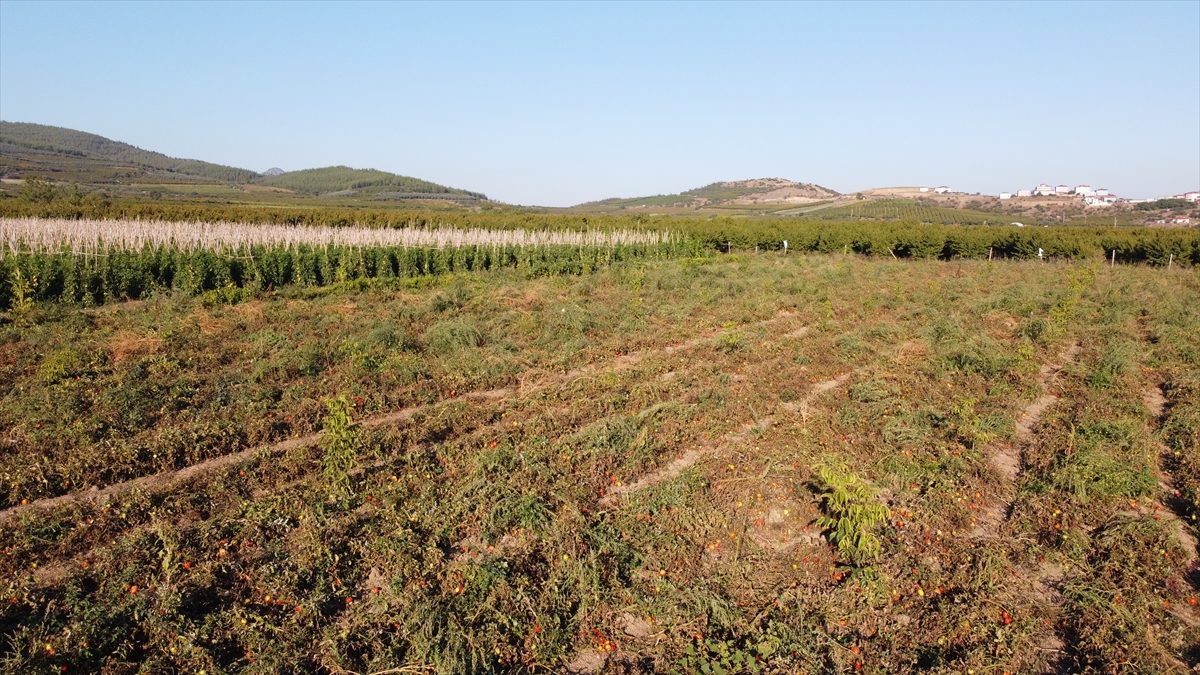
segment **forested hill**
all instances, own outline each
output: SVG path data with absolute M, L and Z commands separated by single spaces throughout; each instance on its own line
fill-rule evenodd
M 129 144 L 112 140 L 98 135 L 65 128 L 37 124 L 0 121 L 0 143 L 7 144 L 57 154 L 96 159 L 219 181 L 245 184 L 258 176 L 257 172 L 197 160 L 172 158 L 161 153 L 141 149 Z
M 324 195 L 348 191 L 364 190 L 376 194 L 383 199 L 391 198 L 396 199 L 413 198 L 423 194 L 446 199 L 487 199 L 482 193 L 452 188 L 416 178 L 391 173 L 374 169 L 355 169 L 345 166 L 329 167 L 286 172 L 273 176 L 265 176 L 254 181 L 259 184 L 282 188 L 302 193 Z

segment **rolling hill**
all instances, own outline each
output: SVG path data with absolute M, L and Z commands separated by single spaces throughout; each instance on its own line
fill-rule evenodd
M 264 173 L 197 160 L 175 158 L 86 132 L 46 125 L 0 121 L 0 178 L 19 179 L 29 176 L 48 178 L 56 182 L 98 186 L 133 186 L 144 191 L 156 185 L 169 186 L 152 192 L 173 194 L 169 187 L 183 185 L 185 190 L 202 189 L 187 184 L 214 184 L 213 189 L 229 190 L 219 185 L 232 186 L 237 193 L 265 187 L 295 193 L 295 198 L 328 197 L 375 201 L 435 200 L 469 204 L 487 200 L 483 193 L 452 188 L 416 178 L 373 169 L 354 169 L 344 165 L 287 172 L 273 168 Z
M 435 195 L 439 198 L 455 200 L 486 200 L 485 194 L 451 188 L 423 180 L 373 169 L 353 169 L 345 165 L 280 173 L 255 179 L 255 183 L 312 195 L 343 195 L 362 192 L 378 200 L 424 198 Z
M 574 210 L 609 211 L 631 209 L 666 208 L 674 210 L 727 209 L 750 210 L 792 207 L 835 199 L 841 195 L 837 192 L 812 183 L 800 183 L 778 178 L 764 178 L 747 180 L 720 182 L 674 194 L 631 198 L 613 198 L 577 205 Z
M 143 175 L 158 173 L 174 174 L 178 176 L 224 182 L 245 183 L 257 177 L 258 172 L 191 159 L 179 159 L 93 134 L 65 128 L 36 124 L 0 121 L 0 156 L 45 166 L 49 173 L 56 173 L 53 166 L 56 157 L 66 161 L 67 165 L 78 166 L 80 160 L 92 160 L 92 163 L 130 170 Z

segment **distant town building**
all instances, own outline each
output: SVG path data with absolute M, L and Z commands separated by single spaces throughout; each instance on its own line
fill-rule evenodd
M 1017 197 L 1028 197 L 1032 196 L 1032 190 L 1019 190 L 1016 194 Z
M 1012 198 L 1012 194 L 1008 192 L 1001 192 L 999 195 L 999 199 L 1003 200 L 1007 200 Z
M 924 193 L 929 191 L 931 189 L 928 187 L 920 187 L 919 190 L 920 192 Z
M 1170 221 L 1175 224 L 1190 224 L 1192 220 L 1188 217 L 1184 216 L 1177 216 Z
M 1074 193 L 1077 195 L 1088 195 L 1093 194 L 1092 188 L 1088 185 L 1080 185 L 1074 188 Z
M 1032 192 L 1035 195 L 1040 196 L 1055 195 L 1055 187 L 1043 183 L 1034 188 Z
M 951 192 L 950 188 L 946 186 L 941 186 L 934 188 L 934 192 L 938 194 L 943 194 Z
M 1060 195 L 1065 195 L 1071 192 L 1069 186 L 1065 185 L 1059 185 L 1055 187 L 1055 194 Z
M 1190 191 L 1178 196 L 1181 198 L 1189 202 L 1195 203 L 1200 201 L 1200 192 L 1196 191 Z
M 1109 195 L 1109 190 L 1106 188 L 1097 188 L 1095 191 L 1096 196 L 1104 197 Z
M 1090 196 L 1085 197 L 1085 205 L 1093 207 L 1106 207 L 1111 205 L 1110 203 L 1101 198 Z

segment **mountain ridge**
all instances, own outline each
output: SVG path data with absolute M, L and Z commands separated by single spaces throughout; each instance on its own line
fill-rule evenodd
M 342 165 L 285 172 L 277 168 L 259 172 L 192 159 L 176 158 L 92 133 L 56 126 L 0 120 L 0 177 L 18 178 L 37 176 L 63 182 L 111 184 L 151 183 L 164 180 L 171 183 L 204 182 L 246 186 L 258 185 L 283 189 L 312 196 L 342 196 L 356 194 L 377 201 L 399 201 L 413 199 L 433 199 L 461 202 L 487 201 L 483 193 L 449 187 L 421 179 L 374 169 L 355 169 Z

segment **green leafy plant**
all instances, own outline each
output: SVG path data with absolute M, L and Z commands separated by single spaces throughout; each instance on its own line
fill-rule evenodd
M 974 449 L 987 444 L 996 437 L 996 433 L 989 428 L 988 420 L 975 412 L 975 406 L 979 401 L 974 398 L 963 398 L 952 406 L 952 416 L 951 427 L 959 439 Z
M 758 659 L 770 657 L 775 651 L 776 647 L 770 640 L 764 640 L 753 646 L 749 645 L 739 647 L 735 641 L 707 638 L 688 645 L 685 651 L 685 655 L 678 663 L 680 670 L 686 673 L 702 673 L 706 675 L 731 675 L 737 673 L 758 673 L 763 669 Z
M 845 466 L 824 464 L 817 467 L 819 477 L 826 490 L 821 496 L 828 514 L 818 519 L 817 524 L 829 531 L 829 539 L 843 555 L 860 564 L 878 556 L 882 546 L 880 538 L 872 531 L 878 526 L 886 522 L 889 512 L 859 475 L 850 471 Z
M 353 424 L 350 402 L 343 395 L 326 402 L 329 412 L 324 423 L 324 452 L 322 460 L 323 474 L 331 495 L 338 498 L 345 498 L 352 494 L 349 475 L 355 464 L 358 446 L 358 439 Z

